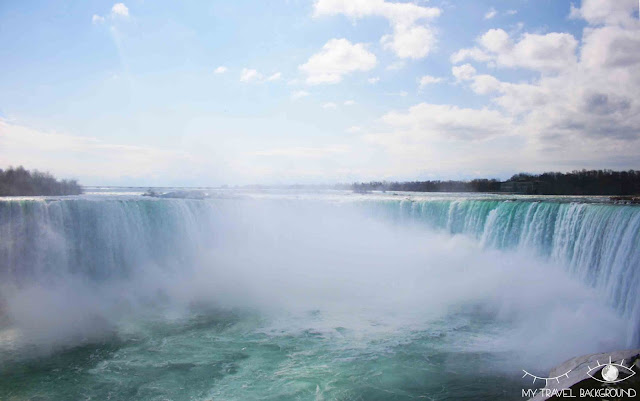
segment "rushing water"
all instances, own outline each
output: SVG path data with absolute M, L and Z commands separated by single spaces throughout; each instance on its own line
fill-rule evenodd
M 514 197 L 448 194 L 428 196 L 379 194 L 357 195 L 344 192 L 306 193 L 249 193 L 221 191 L 212 199 L 151 199 L 132 194 L 91 194 L 78 197 L 0 200 L 0 399 L 79 400 L 227 400 L 280 399 L 399 400 L 420 398 L 443 400 L 521 399 L 521 389 L 529 385 L 521 379 L 521 368 L 543 374 L 554 364 L 575 355 L 639 345 L 640 299 L 640 207 L 607 204 L 600 199 Z

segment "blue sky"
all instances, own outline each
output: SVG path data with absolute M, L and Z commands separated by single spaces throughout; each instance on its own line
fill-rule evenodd
M 639 168 L 640 94 L 640 30 L 637 0 L 588 0 L 574 3 L 558 0 L 466 1 L 304 0 L 276 1 L 159 1 L 127 0 L 123 3 L 111 1 L 42 1 L 2 2 L 0 12 L 0 167 L 19 164 L 79 179 L 86 185 L 184 185 L 328 183 L 375 179 L 409 179 L 505 177 L 520 171 L 570 170 L 577 168 Z

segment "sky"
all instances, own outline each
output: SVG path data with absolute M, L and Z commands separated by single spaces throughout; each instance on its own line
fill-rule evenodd
M 312 0 L 208 1 L 126 0 L 122 2 L 91 0 L 51 1 L 0 1 L 0 168 L 19 165 L 50 172 L 62 178 L 77 178 L 83 185 L 200 186 L 260 184 L 317 184 L 377 180 L 468 179 L 480 177 L 506 178 L 518 172 L 568 171 L 585 168 L 640 169 L 640 26 L 637 0 L 436 0 L 411 2 L 383 0 Z

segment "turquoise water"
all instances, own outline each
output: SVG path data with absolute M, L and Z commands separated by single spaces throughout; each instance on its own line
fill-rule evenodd
M 72 400 L 76 399 L 147 400 L 303 400 L 401 400 L 419 398 L 450 400 L 493 398 L 517 399 L 523 384 L 519 374 L 511 375 L 492 371 L 491 363 L 500 356 L 478 352 L 456 352 L 450 349 L 456 337 L 474 335 L 474 329 L 468 324 L 442 329 L 438 323 L 431 330 L 412 333 L 381 333 L 365 338 L 339 327 L 323 333 L 309 328 L 296 333 L 282 332 L 267 327 L 263 317 L 239 313 L 210 311 L 174 321 L 147 322 L 142 332 L 97 344 L 90 344 L 54 354 L 4 366 L 0 381 L 4 399 Z M 310 315 L 311 320 L 322 318 Z
M 553 365 L 580 353 L 604 352 L 638 343 L 640 207 L 607 204 L 603 199 L 510 197 L 448 194 L 429 196 L 379 194 L 250 192 L 221 192 L 209 200 L 151 199 L 128 193 L 93 194 L 67 198 L 0 200 L 0 261 L 2 317 L 0 321 L 0 400 L 389 400 L 432 399 L 437 400 L 522 399 L 521 390 L 531 384 L 521 378 L 523 369 L 543 374 Z

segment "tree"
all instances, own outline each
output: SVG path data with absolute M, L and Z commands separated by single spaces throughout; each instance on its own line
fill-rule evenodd
M 82 189 L 76 180 L 56 180 L 51 174 L 35 170 L 31 172 L 27 170 L 24 167 L 20 166 L 16 168 L 11 167 L 6 170 L 0 169 L 0 196 L 25 196 L 48 195 L 76 195 L 82 193 Z

